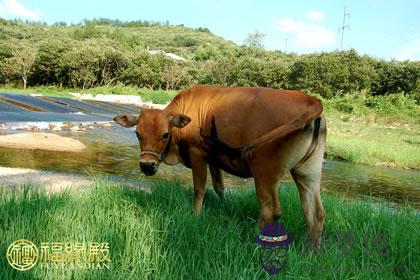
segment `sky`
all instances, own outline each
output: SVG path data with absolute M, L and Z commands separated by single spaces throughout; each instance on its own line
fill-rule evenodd
M 18 18 L 52 23 L 62 21 L 69 23 L 77 23 L 83 20 L 102 17 L 127 21 L 133 20 L 168 21 L 172 24 L 183 24 L 190 27 L 207 27 L 213 33 L 242 46 L 247 35 L 257 30 L 265 35 L 263 43 L 266 49 L 300 53 L 308 53 L 339 50 L 341 46 L 341 35 L 340 28 L 343 24 L 344 7 L 347 7 L 348 16 L 346 20 L 347 27 L 344 31 L 343 49 L 355 48 L 360 54 L 367 54 L 381 59 L 412 60 L 420 60 L 420 0 L 343 0 L 296 0 L 292 1 L 274 0 L 184 0 L 169 1 L 157 0 L 120 0 L 116 1 L 94 0 L 0 0 L 0 17 L 11 19 Z

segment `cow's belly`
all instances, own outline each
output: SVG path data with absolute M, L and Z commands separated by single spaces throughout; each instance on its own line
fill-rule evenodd
M 235 158 L 229 158 L 228 156 L 224 155 L 209 155 L 207 158 L 208 163 L 221 169 L 228 173 L 232 174 L 232 175 L 244 178 L 248 178 L 253 177 L 248 165 L 248 164 L 245 159 Z

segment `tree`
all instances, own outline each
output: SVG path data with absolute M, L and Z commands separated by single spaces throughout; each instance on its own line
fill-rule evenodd
M 249 33 L 247 37 L 244 42 L 244 45 L 249 47 L 251 48 L 262 49 L 264 48 L 263 39 L 264 39 L 266 35 L 258 30 L 257 31 L 256 29 L 254 33 Z
M 36 52 L 32 49 L 25 46 L 19 46 L 12 50 L 12 56 L 5 59 L 3 65 L 2 69 L 3 75 L 7 77 L 12 80 L 18 78 L 22 80 L 23 84 L 23 88 L 26 89 L 29 75 L 33 72 L 33 66 L 36 56 Z
M 68 73 L 69 67 L 65 59 L 64 60 L 66 54 L 72 47 L 72 42 L 65 40 L 53 40 L 46 40 L 42 42 L 39 46 L 36 58 L 34 64 L 34 70 L 33 74 L 31 78 L 32 84 L 40 85 L 57 84 L 61 86 L 69 84 L 69 78 Z

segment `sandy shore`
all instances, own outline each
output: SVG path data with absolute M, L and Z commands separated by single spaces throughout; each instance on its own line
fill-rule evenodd
M 64 137 L 56 134 L 48 133 L 30 132 L 32 133 L 23 133 L 0 136 L 0 147 L 20 148 L 29 149 L 38 149 L 54 151 L 75 152 L 80 152 L 85 149 L 85 145 L 79 141 L 68 137 Z
M 94 181 L 94 177 L 81 175 L 65 173 L 60 173 L 20 168 L 0 167 L 0 190 L 3 188 L 9 189 L 13 187 L 29 184 L 40 187 L 50 192 L 58 192 L 70 188 L 72 189 L 90 186 Z M 148 191 L 148 188 L 143 186 L 140 181 L 137 182 L 133 180 L 127 181 L 122 178 L 112 178 L 110 180 L 116 183 L 125 185 L 134 188 Z

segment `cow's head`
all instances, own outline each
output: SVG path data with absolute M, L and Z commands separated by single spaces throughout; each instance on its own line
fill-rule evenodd
M 169 164 L 174 164 L 178 162 L 177 150 L 172 140 L 173 128 L 182 128 L 188 124 L 191 120 L 188 116 L 181 114 L 170 114 L 163 110 L 155 109 L 142 110 L 138 117 L 132 115 L 124 114 L 119 115 L 114 118 L 114 121 L 127 128 L 136 126 L 136 130 L 135 132 L 139 141 L 140 149 L 140 160 L 139 165 L 141 170 L 145 175 L 149 176 L 153 175 L 157 172 L 159 165 L 162 161 Z

